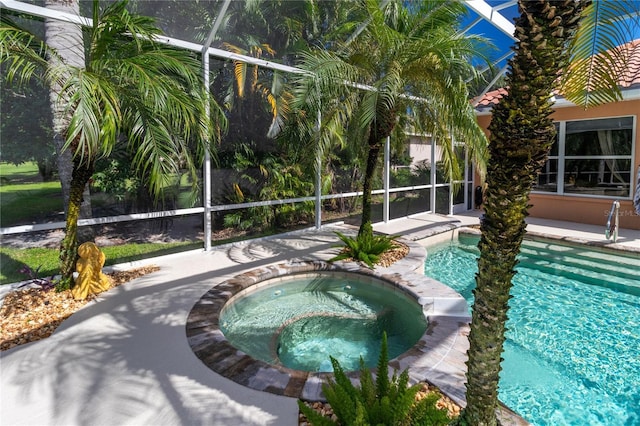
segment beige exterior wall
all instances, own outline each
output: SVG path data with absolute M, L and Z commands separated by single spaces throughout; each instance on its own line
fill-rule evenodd
M 431 157 L 431 137 L 425 136 L 409 136 L 409 155 L 412 159 L 411 167 L 415 167 L 419 163 L 424 161 L 430 164 L 434 164 L 441 159 L 442 153 L 441 155 L 442 148 L 437 145 L 435 155 L 436 159 L 434 162 Z
M 585 197 L 539 193 L 532 193 L 530 215 L 535 217 L 576 222 L 603 226 L 603 233 L 613 199 Z M 635 116 L 635 133 L 633 158 L 632 197 L 635 190 L 637 168 L 640 166 L 640 125 L 638 121 L 640 117 L 640 99 L 609 104 L 585 110 L 579 107 L 568 107 L 558 108 L 553 115 L 554 120 L 560 121 L 623 116 Z M 640 216 L 635 213 L 631 199 L 620 200 L 620 227 L 628 229 L 640 229 Z M 483 128 L 487 129 L 491 117 L 488 115 L 478 116 L 478 121 Z

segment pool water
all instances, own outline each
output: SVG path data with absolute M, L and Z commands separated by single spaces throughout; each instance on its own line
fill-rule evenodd
M 590 425 L 625 426 L 640 425 L 640 260 L 606 255 L 598 252 L 557 245 L 525 241 L 514 281 L 510 303 L 507 337 L 504 350 L 499 392 L 502 401 L 534 425 Z M 462 236 L 458 242 L 429 248 L 425 273 L 459 291 L 472 307 L 478 256 L 477 239 Z
M 224 307 L 220 317 L 220 327 L 226 338 L 237 348 L 257 359 L 273 364 L 280 364 L 296 370 L 319 372 L 332 372 L 330 356 L 337 359 L 344 370 L 351 371 L 360 369 L 360 356 L 367 367 L 373 367 L 377 364 L 383 331 L 387 334 L 389 357 L 394 358 L 412 347 L 426 331 L 426 321 L 420 305 L 403 293 L 383 284 L 349 277 L 318 274 L 311 277 L 297 278 L 293 277 L 276 284 L 269 284 L 232 300 Z

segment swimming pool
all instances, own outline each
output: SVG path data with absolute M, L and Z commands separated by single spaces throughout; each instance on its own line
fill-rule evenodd
M 620 425 L 640 425 L 640 259 L 616 255 L 539 240 L 525 241 L 513 287 L 499 389 L 500 399 L 534 425 Z M 457 241 L 428 248 L 425 274 L 458 290 L 472 306 L 478 251 L 476 247 L 478 238 L 461 234 Z

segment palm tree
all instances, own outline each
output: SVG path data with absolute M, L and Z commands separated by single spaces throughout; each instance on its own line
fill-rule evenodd
M 368 148 L 363 186 L 363 208 L 359 236 L 370 232 L 371 212 L 371 190 L 380 152 L 386 138 L 391 135 L 401 118 L 408 116 L 413 127 L 430 133 L 447 149 L 451 149 L 451 137 L 464 142 L 471 147 L 476 160 L 481 164 L 486 140 L 479 128 L 469 102 L 465 79 L 474 73 L 470 58 L 477 55 L 484 40 L 459 31 L 459 20 L 464 12 L 464 6 L 456 2 L 430 2 L 410 3 L 394 0 L 379 2 L 375 0 L 360 0 L 352 3 L 351 21 L 335 30 L 336 40 L 330 44 L 330 51 L 319 49 L 299 54 L 302 59 L 300 67 L 309 72 L 294 78 L 293 103 L 297 119 L 307 127 L 299 133 L 315 144 L 315 149 L 322 152 L 337 141 L 363 145 Z M 316 127 L 317 117 L 321 119 L 320 126 Z
M 555 127 L 551 117 L 553 101 L 552 94 L 562 83 L 564 95 L 585 105 L 617 99 L 617 87 L 608 83 L 610 77 L 593 73 L 599 57 L 593 54 L 601 47 L 607 48 L 610 35 L 626 31 L 623 27 L 613 25 L 620 15 L 620 3 L 596 1 L 589 5 L 589 1 L 519 0 L 520 15 L 516 22 L 516 39 L 515 54 L 510 62 L 506 82 L 509 92 L 494 109 L 490 127 L 489 157 L 486 178 L 485 213 L 481 225 L 480 252 L 468 352 L 466 393 L 467 405 L 459 419 L 460 424 L 477 425 L 497 425 L 498 383 L 510 294 L 518 254 L 525 231 L 530 192 L 539 172 L 546 160 L 555 136 Z M 599 56 L 611 71 L 612 56 Z M 593 34 L 604 25 L 604 37 L 594 39 Z M 587 96 L 585 88 L 592 92 L 595 87 L 601 88 L 595 96 Z M 572 71 L 567 74 L 566 69 L 570 63 Z M 579 23 L 586 23 L 578 31 Z
M 0 35 L 0 60 L 9 62 L 11 76 L 19 76 L 22 80 L 35 74 L 39 67 L 44 70 L 43 77 L 50 85 L 59 84 L 58 102 L 63 102 L 71 117 L 65 130 L 65 149 L 73 154 L 73 169 L 65 232 L 60 255 L 61 262 L 62 286 L 70 285 L 77 254 L 77 223 L 83 191 L 93 172 L 96 160 L 108 156 L 118 143 L 125 143 L 134 154 L 133 165 L 145 179 L 152 193 L 160 195 L 168 182 L 184 167 L 190 173 L 195 190 L 197 182 L 198 165 L 212 145 L 209 141 L 220 136 L 205 114 L 205 94 L 199 71 L 199 61 L 189 53 L 156 43 L 153 38 L 160 33 L 152 19 L 129 13 L 126 8 L 126 0 L 113 3 L 101 11 L 98 1 L 93 1 L 93 26 L 83 29 L 86 50 L 85 63 L 80 66 L 66 62 L 60 54 L 24 31 L 7 19 L 3 19 Z M 211 104 L 213 121 L 219 128 L 225 121 L 217 104 Z M 60 61 L 56 64 L 47 63 L 46 58 L 56 56 Z

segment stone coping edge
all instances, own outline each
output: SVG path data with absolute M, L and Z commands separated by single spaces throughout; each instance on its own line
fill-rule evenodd
M 373 270 L 353 263 L 339 262 L 331 263 L 320 261 L 290 262 L 255 269 L 236 276 L 213 287 L 198 300 L 189 313 L 186 325 L 186 332 L 189 344 L 195 355 L 208 367 L 215 372 L 237 383 L 253 389 L 306 400 L 324 400 L 321 387 L 333 373 L 317 373 L 295 370 L 258 360 L 235 348 L 225 337 L 219 327 L 219 318 L 224 305 L 235 295 L 259 282 L 286 275 L 314 272 L 336 271 L 369 276 L 383 281 L 405 292 L 420 303 L 426 316 L 437 315 L 444 319 L 449 317 L 457 324 L 463 325 L 469 322 L 467 306 L 463 298 L 450 288 L 430 278 L 413 273 L 401 274 Z M 424 335 L 410 350 L 390 361 L 390 365 L 402 365 L 416 359 L 417 354 L 434 353 L 432 349 L 440 343 L 433 334 L 437 323 L 429 324 Z M 349 372 L 350 376 L 357 380 L 358 372 Z

